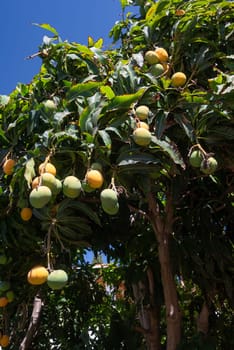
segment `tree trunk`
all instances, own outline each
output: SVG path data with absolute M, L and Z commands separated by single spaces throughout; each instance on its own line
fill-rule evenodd
M 161 270 L 161 276 L 163 288 L 166 311 L 167 333 L 167 350 L 176 350 L 181 338 L 181 315 L 179 307 L 177 292 L 174 278 L 170 262 L 169 240 L 171 235 L 173 232 L 173 211 L 172 198 L 169 194 L 163 217 L 160 211 L 159 206 L 152 193 L 149 193 L 149 215 L 156 237 L 158 244 L 158 251 Z
M 158 307 L 155 302 L 155 294 L 154 279 L 152 271 L 149 267 L 147 273 L 148 281 L 147 285 L 143 281 L 139 281 L 137 284 L 133 284 L 133 292 L 136 304 L 139 306 L 138 316 L 141 327 L 136 327 L 136 330 L 142 333 L 146 340 L 148 350 L 161 350 L 160 337 L 160 323 L 159 312 Z M 150 304 L 145 306 L 144 299 L 149 299 Z
M 197 331 L 200 332 L 201 332 L 206 335 L 208 333 L 209 327 L 209 309 L 206 302 L 204 302 L 200 313 L 197 319 Z
M 33 339 L 37 333 L 39 324 L 42 307 L 43 304 L 41 299 L 39 295 L 36 295 L 34 299 L 33 309 L 32 312 L 29 326 L 26 334 L 23 340 L 20 345 L 19 350 L 23 350 L 32 349 L 31 344 L 33 340 Z

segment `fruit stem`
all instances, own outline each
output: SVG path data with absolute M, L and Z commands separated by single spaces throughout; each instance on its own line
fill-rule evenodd
M 114 171 L 111 178 L 111 182 L 109 187 L 112 188 L 116 193 L 117 191 L 115 184 L 115 171 Z
M 51 263 L 50 259 L 51 243 L 51 236 L 52 228 L 54 224 L 53 220 L 49 228 L 47 233 L 46 248 L 47 264 L 47 268 L 50 272 L 51 270 Z
M 207 153 L 199 143 L 198 143 L 194 145 L 190 148 L 189 155 L 189 157 L 192 152 L 194 148 L 198 148 L 202 153 L 202 155 L 206 158 L 207 157 Z

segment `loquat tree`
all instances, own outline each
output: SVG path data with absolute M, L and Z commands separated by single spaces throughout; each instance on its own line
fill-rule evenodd
M 231 349 L 234 345 L 230 335 L 233 329 L 232 311 L 233 305 L 233 267 L 234 189 L 233 184 L 234 158 L 233 143 L 234 139 L 233 30 L 234 5 L 232 1 L 210 0 L 181 1 L 177 0 L 121 0 L 123 19 L 115 24 L 110 33 L 116 48 L 103 50 L 103 39 L 95 41 L 89 36 L 87 46 L 62 40 L 56 30 L 47 23 L 38 26 L 50 32 L 50 37 L 45 36 L 37 54 L 32 56 L 42 59 L 40 71 L 29 84 L 18 84 L 9 96 L 0 95 L 0 156 L 2 167 L 0 177 L 0 237 L 1 243 L 0 270 L 1 346 L 11 349 L 148 349 L 152 350 L 201 349 Z M 110 264 L 97 272 L 84 260 L 87 249 L 106 256 Z M 137 11 L 126 12 L 131 4 Z

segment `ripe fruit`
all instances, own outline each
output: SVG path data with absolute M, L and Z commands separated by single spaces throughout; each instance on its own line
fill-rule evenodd
M 43 266 L 35 266 L 28 272 L 27 277 L 28 282 L 33 285 L 40 285 L 46 282 L 48 275 L 49 274 L 47 269 Z
M 201 165 L 202 159 L 203 161 L 203 156 L 201 151 L 199 150 L 196 150 L 192 151 L 192 152 L 189 157 L 189 162 L 191 166 L 196 167 L 200 167 Z
M 163 48 L 159 47 L 155 50 L 155 52 L 158 58 L 159 62 L 166 62 L 168 59 L 168 55 L 167 51 Z
M 0 297 L 0 307 L 5 307 L 7 305 L 9 301 L 8 301 L 7 297 L 3 296 L 4 297 Z
M 102 173 L 98 170 L 92 170 L 92 169 L 88 171 L 86 175 L 86 181 L 89 186 L 94 189 L 96 189 L 102 187 L 104 180 Z
M 208 157 L 208 158 L 203 160 L 201 163 L 201 165 L 200 170 L 205 174 L 213 174 L 217 168 L 218 164 L 217 161 L 214 157 Z
M 144 146 L 148 146 L 150 144 L 151 140 L 151 132 L 144 128 L 139 128 L 135 129 L 133 133 L 133 137 L 134 141 L 137 145 Z
M 29 201 L 32 207 L 39 209 L 40 208 L 44 207 L 50 200 L 52 196 L 52 193 L 50 189 L 46 186 L 41 186 L 34 188 L 30 193 L 29 197 Z
M 182 72 L 177 72 L 173 74 L 171 78 L 171 85 L 175 87 L 181 87 L 185 84 L 187 79 L 186 75 Z
M 41 185 L 43 186 L 47 186 L 51 191 L 53 193 L 55 192 L 57 188 L 56 179 L 54 175 L 50 173 L 44 172 L 43 174 L 42 172 L 41 179 Z
M 44 101 L 43 103 L 46 109 L 53 110 L 57 109 L 56 108 L 56 105 L 53 100 L 47 99 L 49 100 Z
M 102 208 L 106 213 L 110 215 L 116 215 L 119 209 L 118 197 L 116 191 L 115 191 L 112 189 L 105 189 L 101 192 L 100 196 L 101 204 Z
M 32 189 L 37 188 L 35 187 L 39 186 L 40 181 L 40 177 L 38 176 L 34 178 L 31 184 Z
M 137 117 L 141 120 L 146 120 L 148 118 L 150 110 L 149 112 L 149 110 L 148 106 L 142 105 L 141 105 L 137 107 L 135 111 L 136 117 Z
M 62 289 L 67 283 L 68 279 L 68 275 L 67 274 L 64 270 L 59 269 L 53 271 L 48 275 L 47 282 L 48 285 L 51 289 L 56 290 Z
M 155 51 L 151 50 L 150 50 L 146 52 L 144 56 L 146 62 L 151 65 L 155 64 L 159 62 L 158 56 L 156 55 Z
M 136 123 L 137 128 L 143 128 L 149 130 L 149 125 L 146 123 L 141 121 Z
M 0 346 L 3 347 L 7 347 L 9 344 L 9 336 L 4 334 L 3 334 L 0 339 Z
M 22 220 L 27 221 L 29 221 L 31 219 L 32 215 L 32 209 L 27 207 L 25 207 L 21 209 L 20 215 L 22 219 Z
M 15 160 L 11 159 L 7 159 L 7 161 L 6 159 L 3 165 L 3 172 L 7 175 L 12 175 L 13 173 L 14 167 L 16 163 Z
M 45 172 L 48 173 L 52 174 L 52 175 L 56 176 L 56 170 L 55 166 L 51 163 L 47 162 L 49 163 L 41 163 L 39 166 L 38 170 L 40 175 Z
M 70 198 L 74 198 L 78 197 L 81 191 L 81 183 L 79 179 L 77 177 L 73 176 L 68 176 L 64 179 L 63 184 L 63 191 L 64 195 Z
M 157 77 L 158 76 L 162 75 L 163 74 L 165 70 L 162 64 L 161 63 L 157 63 L 157 64 L 151 66 L 150 69 L 150 73 Z

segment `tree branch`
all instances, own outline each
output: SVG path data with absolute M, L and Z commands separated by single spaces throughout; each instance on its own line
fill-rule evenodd
M 24 338 L 20 345 L 19 350 L 24 350 L 31 349 L 31 344 L 33 340 L 33 339 L 37 333 L 39 326 L 40 317 L 42 309 L 43 303 L 41 297 L 37 294 L 34 298 L 33 310 L 32 311 L 30 322 L 28 328 L 28 329 Z

